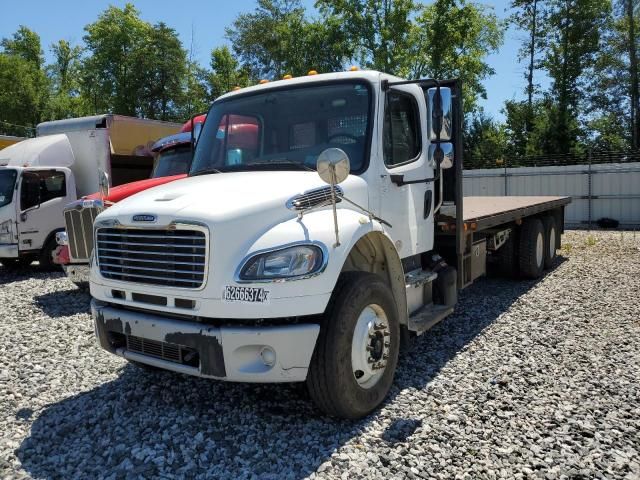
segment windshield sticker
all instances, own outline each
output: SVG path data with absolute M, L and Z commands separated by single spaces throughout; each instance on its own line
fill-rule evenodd
M 226 303 L 234 303 L 238 302 L 245 303 L 256 303 L 269 304 L 270 298 L 270 291 L 263 288 L 231 286 L 224 286 L 222 297 L 222 300 Z

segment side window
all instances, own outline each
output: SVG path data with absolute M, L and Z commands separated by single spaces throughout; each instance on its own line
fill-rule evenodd
M 54 172 L 45 171 L 47 172 L 25 172 L 23 176 L 21 192 L 21 209 L 24 210 L 53 199 L 66 196 L 66 180 L 64 172 L 52 171 Z
M 388 92 L 383 131 L 383 151 L 385 164 L 391 167 L 399 165 L 415 160 L 420 152 L 421 146 L 420 124 L 418 106 L 415 100 L 411 95 L 392 90 Z

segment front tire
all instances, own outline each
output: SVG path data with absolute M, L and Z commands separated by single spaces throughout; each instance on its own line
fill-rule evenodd
M 397 365 L 400 340 L 400 331 L 396 304 L 389 288 L 379 276 L 364 272 L 347 272 L 342 274 L 334 290 L 335 294 L 324 315 L 317 344 L 312 358 L 307 380 L 307 385 L 313 401 L 325 414 L 350 420 L 363 417 L 379 406 L 389 392 Z
M 53 251 L 57 248 L 57 244 L 55 238 L 51 238 L 43 247 L 40 252 L 38 260 L 40 265 L 40 269 L 44 271 L 51 271 L 55 269 L 60 267 L 53 262 Z

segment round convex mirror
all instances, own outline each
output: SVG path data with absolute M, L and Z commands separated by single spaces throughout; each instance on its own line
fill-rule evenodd
M 347 154 L 342 149 L 336 148 L 328 148 L 321 153 L 317 160 L 317 171 L 319 176 L 325 183 L 332 184 L 338 184 L 343 182 L 348 176 L 350 172 L 350 162 Z

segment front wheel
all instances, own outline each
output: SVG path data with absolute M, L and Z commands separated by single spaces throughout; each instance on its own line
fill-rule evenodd
M 334 290 L 335 295 L 325 313 L 316 347 L 312 358 L 307 381 L 309 392 L 316 405 L 327 414 L 337 417 L 351 419 L 359 418 L 369 413 L 383 401 L 391 387 L 398 359 L 400 332 L 396 305 L 390 289 L 379 276 L 364 272 L 348 272 L 342 274 Z

